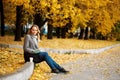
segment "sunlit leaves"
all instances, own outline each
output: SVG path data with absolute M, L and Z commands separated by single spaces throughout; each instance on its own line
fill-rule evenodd
M 23 63 L 23 56 L 21 54 L 17 54 L 14 52 L 9 51 L 8 47 L 7 49 L 3 48 L 1 48 L 0 51 L 0 56 L 1 54 L 0 59 L 0 75 L 2 75 L 10 73 L 15 71 L 19 68 L 22 67 Z M 8 69 L 8 67 L 9 67 L 9 68 Z
M 95 23 L 96 21 L 95 26 L 97 30 L 97 32 L 101 32 L 104 36 L 105 35 L 110 32 L 111 32 L 112 27 L 111 29 L 112 26 L 113 28 L 113 23 L 111 19 L 110 18 L 109 14 L 106 10 L 102 9 L 103 10 L 99 9 L 100 10 L 102 11 L 98 13 L 99 12 L 94 12 L 94 15 L 97 16 L 92 18 L 92 19 Z
M 33 17 L 34 14 L 38 13 L 43 16 L 42 17 L 50 19 L 52 21 L 51 24 L 54 27 L 65 27 L 67 23 L 70 23 L 71 21 L 71 29 L 72 31 L 76 30 L 76 28 L 80 27 L 84 28 L 84 27 L 88 26 L 87 23 L 92 23 L 88 25 L 90 26 L 88 27 L 92 27 L 96 28 L 97 31 L 95 32 L 99 32 L 104 35 L 108 34 L 112 29 L 114 27 L 114 23 L 115 23 L 119 20 L 120 20 L 120 1 L 118 0 L 65 0 L 65 1 L 63 0 L 6 0 L 6 3 L 9 2 L 11 2 L 7 4 L 10 4 L 13 6 L 14 3 L 14 6 L 19 5 L 23 5 L 24 7 L 24 12 L 27 17 L 29 17 L 29 15 Z M 14 20 L 15 20 L 13 16 L 12 18 Z M 92 20 L 92 22 L 88 22 Z M 9 13 L 8 13 L 8 14 L 12 15 Z
M 15 5 L 20 5 L 27 4 L 31 1 L 29 0 L 10 0 L 8 1 Z

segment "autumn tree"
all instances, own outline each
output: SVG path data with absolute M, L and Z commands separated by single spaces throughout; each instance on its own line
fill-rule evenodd
M 15 7 L 16 5 L 16 21 L 15 25 L 16 23 L 15 36 L 15 41 L 21 41 L 21 32 L 23 24 L 23 20 L 24 22 L 23 17 L 23 9 L 26 3 L 27 4 L 30 2 L 28 0 L 24 1 L 25 0 L 18 0 L 20 1 L 16 0 L 7 0 L 9 4 L 10 2 L 11 6 L 13 3 Z
M 109 1 L 109 0 L 108 1 L 106 0 L 104 1 L 99 1 L 98 8 L 95 9 L 95 11 L 93 11 L 92 21 L 95 23 L 95 26 L 94 26 L 99 34 L 99 32 L 104 36 L 105 36 L 109 33 L 110 33 L 113 27 L 114 27 L 114 23 L 118 20 L 119 20 L 119 17 L 116 16 L 120 15 L 120 11 L 119 13 L 118 11 L 120 7 L 118 4 L 120 3 L 120 1 L 116 0 Z M 114 5 L 112 4 L 116 4 L 116 6 Z M 117 14 L 116 12 L 117 10 Z
M 77 0 L 80 1 L 76 3 L 77 7 L 81 8 L 83 14 L 84 12 L 85 16 L 85 18 L 89 21 L 85 24 L 90 27 L 95 38 L 95 35 L 100 33 L 102 36 L 105 36 L 111 32 L 111 31 L 114 27 L 114 23 L 118 20 L 119 20 L 119 17 L 118 17 L 120 14 L 119 10 L 120 6 L 119 5 L 120 1 L 118 0 L 111 0 L 113 1 L 109 0 L 96 0 L 98 1 L 94 0 L 87 0 L 81 1 L 83 0 Z M 79 3 L 80 5 L 77 4 Z
M 21 4 L 20 6 L 16 6 L 16 24 L 15 37 L 15 41 L 21 41 L 21 33 L 22 23 L 21 25 L 22 19 L 22 10 L 23 6 Z

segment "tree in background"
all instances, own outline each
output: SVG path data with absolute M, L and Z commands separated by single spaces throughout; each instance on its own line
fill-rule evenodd
M 23 25 L 22 24 L 22 19 L 23 15 L 22 17 L 22 11 L 23 5 L 19 5 L 21 6 L 16 6 L 16 24 L 15 37 L 15 41 L 21 41 L 21 30 Z
M 24 20 L 24 18 L 23 14 L 24 16 L 23 11 L 24 5 L 29 3 L 29 1 L 28 0 L 24 1 L 25 0 L 18 0 L 20 1 L 16 0 L 8 0 L 5 2 L 9 1 L 7 2 L 11 4 L 12 5 L 13 3 L 16 8 L 16 20 L 15 25 L 16 23 L 15 27 L 16 25 L 15 34 L 15 39 L 13 40 L 17 41 L 21 41 L 21 33 L 22 29 L 24 22 L 23 24 Z
M 111 30 L 113 31 L 109 34 L 107 35 L 109 35 L 109 39 L 112 40 L 116 40 L 120 41 L 120 21 L 119 21 L 115 23 L 115 28 Z
M 4 17 L 3 4 L 3 0 L 0 0 L 0 6 L 1 4 L 0 8 L 1 18 L 1 36 L 4 36 L 5 34 L 4 27 L 5 29 L 4 24 Z
M 52 20 L 50 19 L 48 19 L 48 32 L 47 39 L 52 39 L 53 37 L 52 38 L 53 33 L 52 35 L 53 28 L 52 24 L 51 26 Z

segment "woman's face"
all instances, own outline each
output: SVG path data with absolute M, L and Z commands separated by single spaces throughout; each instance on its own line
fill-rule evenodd
M 31 33 L 32 35 L 36 35 L 38 32 L 38 31 L 37 27 L 34 27 L 34 25 L 31 29 Z

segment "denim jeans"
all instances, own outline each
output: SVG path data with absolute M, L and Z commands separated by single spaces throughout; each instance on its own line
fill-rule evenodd
M 44 58 L 44 59 L 51 69 L 56 69 L 61 70 L 63 68 L 58 64 L 49 56 L 47 52 L 40 52 L 39 55 Z

